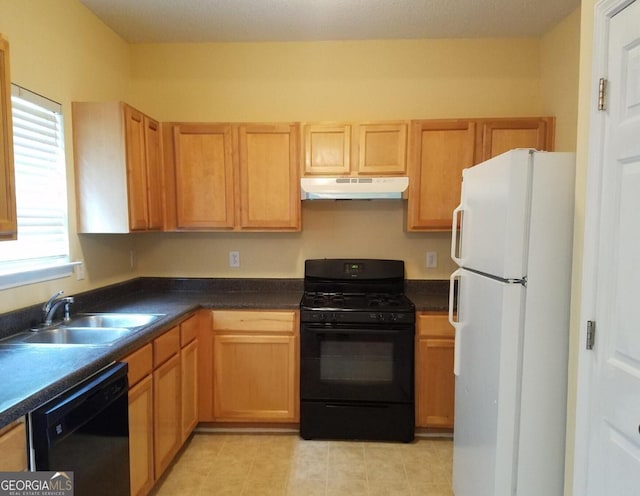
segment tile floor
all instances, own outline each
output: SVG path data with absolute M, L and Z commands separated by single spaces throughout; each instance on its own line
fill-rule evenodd
M 265 495 L 338 496 L 453 496 L 451 486 L 452 441 L 447 439 L 419 439 L 409 444 L 331 441 L 304 441 L 294 434 L 218 434 L 198 433 L 193 436 L 154 492 L 154 496 L 192 495 L 197 496 L 236 495 L 259 496 Z

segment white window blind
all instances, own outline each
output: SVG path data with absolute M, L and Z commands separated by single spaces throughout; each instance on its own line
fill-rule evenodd
M 0 242 L 0 274 L 11 274 L 69 263 L 66 177 L 62 125 L 61 106 L 55 102 L 12 84 L 12 99 L 14 154 L 18 231 L 17 241 Z

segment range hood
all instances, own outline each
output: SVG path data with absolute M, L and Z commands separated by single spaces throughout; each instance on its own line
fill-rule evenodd
M 316 200 L 320 199 L 333 200 L 378 199 L 402 199 L 409 183 L 407 176 L 400 177 L 335 177 L 301 178 L 301 200 Z

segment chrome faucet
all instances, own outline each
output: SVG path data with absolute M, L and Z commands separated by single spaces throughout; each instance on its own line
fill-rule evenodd
M 60 306 L 64 304 L 64 316 L 63 321 L 67 321 L 70 320 L 70 306 L 74 301 L 73 297 L 58 298 L 63 294 L 63 291 L 59 291 L 51 297 L 43 306 L 42 311 L 42 318 L 45 326 L 50 326 L 53 322 L 53 317 Z

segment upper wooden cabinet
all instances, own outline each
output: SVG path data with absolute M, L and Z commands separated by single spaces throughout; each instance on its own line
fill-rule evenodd
M 338 175 L 348 175 L 351 170 L 351 124 L 332 123 L 317 124 L 305 124 L 303 133 L 304 147 L 304 175 L 323 175 L 327 176 Z
M 554 144 L 555 119 L 551 117 L 529 118 L 484 119 L 478 121 L 478 137 L 477 142 L 479 146 L 476 152 L 476 164 L 515 148 L 533 148 L 538 150 L 553 151 Z
M 450 231 L 452 222 L 452 212 L 459 203 L 463 169 L 470 167 L 514 148 L 534 148 L 540 150 L 553 151 L 554 137 L 554 117 L 533 117 L 531 118 L 513 118 L 413 121 L 410 142 L 411 155 L 409 171 L 410 179 L 407 222 L 407 230 L 412 231 Z
M 161 158 L 159 123 L 133 108 L 121 102 L 72 102 L 74 150 L 78 207 L 78 231 L 82 233 L 121 233 L 144 230 L 161 230 L 163 226 Z
M 0 33 L 0 161 L 0 240 L 6 240 L 17 239 L 17 226 L 16 207 L 13 150 L 10 67 L 9 54 L 9 45 L 6 39 Z
M 165 145 L 166 164 L 172 167 L 167 172 L 167 224 L 170 229 L 233 229 L 235 222 L 233 144 L 233 133 L 231 125 L 215 124 L 174 124 L 165 128 Z
M 239 145 L 240 201 L 240 215 L 239 228 L 255 230 L 300 230 L 300 201 L 298 163 L 299 124 L 276 124 L 270 125 L 256 124 L 254 125 L 240 125 L 238 129 Z
M 355 175 L 406 175 L 407 139 L 408 123 L 404 122 L 356 123 L 309 123 L 304 125 L 303 139 L 304 143 L 304 175 L 318 176 Z
M 207 124 L 165 123 L 163 129 L 166 200 L 166 230 L 273 230 L 294 231 L 300 229 L 299 152 L 299 126 L 295 124 Z
M 408 210 L 408 230 L 426 229 L 435 231 L 451 229 L 451 216 L 460 199 L 461 179 L 462 169 L 473 166 L 476 134 L 476 125 L 473 121 L 461 120 L 432 120 L 428 121 L 414 121 L 412 125 L 411 148 L 412 152 L 410 171 Z

